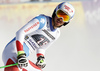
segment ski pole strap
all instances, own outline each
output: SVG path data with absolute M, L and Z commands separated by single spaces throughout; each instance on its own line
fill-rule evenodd
M 8 65 L 4 66 L 1 66 L 0 69 L 2 68 L 14 66 L 19 64 L 17 63 Z

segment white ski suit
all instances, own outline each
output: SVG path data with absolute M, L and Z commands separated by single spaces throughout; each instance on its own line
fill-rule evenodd
M 45 51 L 53 42 L 57 40 L 60 35 L 60 31 L 59 28 L 55 29 L 53 28 L 52 23 L 52 18 L 48 16 L 42 15 L 38 15 L 40 16 L 37 16 L 30 21 L 24 26 L 21 29 L 16 32 L 16 37 L 9 42 L 6 46 L 3 52 L 3 56 L 2 54 L 4 64 L 7 65 L 14 63 L 18 62 L 17 61 L 17 52 L 19 51 L 23 51 L 25 52 L 27 57 L 31 54 L 30 53 L 34 51 L 35 50 L 37 54 L 36 53 L 37 57 L 41 55 L 45 56 L 43 55 L 45 55 Z M 10 71 L 10 68 L 13 71 L 38 71 L 42 70 L 37 67 L 29 60 L 28 63 L 29 61 L 28 67 L 23 68 L 23 69 L 18 68 L 17 66 L 9 67 L 9 69 L 6 69 L 5 67 L 5 71 Z

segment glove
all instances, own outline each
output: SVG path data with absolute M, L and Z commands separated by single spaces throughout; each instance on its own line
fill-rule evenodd
M 43 69 L 46 65 L 45 59 L 44 56 L 39 56 L 37 59 L 36 65 L 40 68 Z
M 28 65 L 28 61 L 26 57 L 26 54 L 24 53 L 19 55 L 18 55 L 17 59 L 18 63 L 18 65 L 20 68 L 25 67 L 29 66 Z

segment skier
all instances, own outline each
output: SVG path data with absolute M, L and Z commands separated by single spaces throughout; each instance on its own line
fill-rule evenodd
M 11 64 L 18 63 L 18 66 L 13 66 L 5 68 L 4 71 L 40 71 L 46 66 L 45 57 L 45 50 L 53 43 L 57 40 L 60 35 L 60 30 L 58 29 L 62 26 L 64 26 L 68 24 L 73 17 L 75 12 L 75 10 L 73 6 L 69 3 L 65 2 L 63 2 L 59 4 L 55 9 L 52 15 L 52 17 L 47 16 L 45 15 L 41 15 L 37 16 L 30 21 L 24 26 L 16 32 L 16 37 L 9 42 L 6 46 L 4 50 L 2 55 L 3 61 L 5 65 L 9 65 Z M 36 64 L 32 63 L 28 57 L 33 51 L 36 51 L 37 59 L 37 60 Z

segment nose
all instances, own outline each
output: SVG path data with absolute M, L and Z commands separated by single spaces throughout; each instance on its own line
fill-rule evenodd
M 63 22 L 63 18 L 59 18 L 59 21 Z

